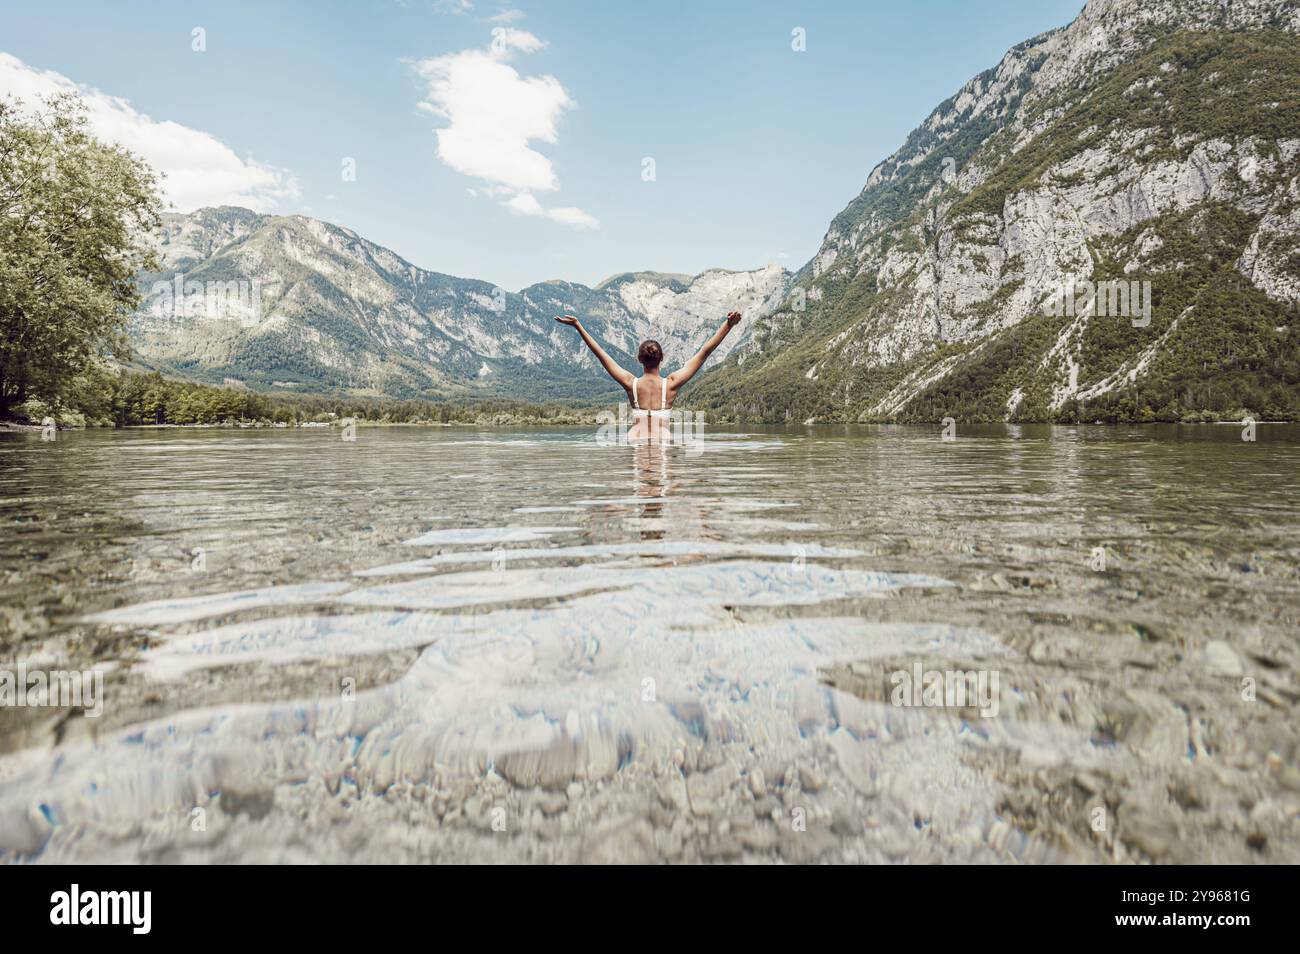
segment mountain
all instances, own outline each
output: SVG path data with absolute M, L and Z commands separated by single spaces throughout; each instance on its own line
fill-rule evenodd
M 544 282 L 511 294 L 486 282 L 425 271 L 347 229 L 307 217 L 262 215 L 240 208 L 224 207 L 167 215 L 156 241 L 165 268 L 141 278 L 146 301 L 131 323 L 131 335 L 140 363 L 191 378 L 268 390 L 320 391 L 439 398 L 513 397 L 536 400 L 593 399 L 610 395 L 610 381 L 573 331 L 552 321 L 555 314 L 572 312 L 623 366 L 636 370 L 635 349 L 645 337 L 660 340 L 670 364 L 684 359 L 715 331 L 727 311 L 738 308 L 753 318 L 763 318 L 787 296 L 791 274 L 775 265 L 749 272 L 713 270 L 694 276 L 640 272 L 615 276 L 595 288 L 561 281 Z M 720 354 L 744 342 L 742 334 L 726 342 Z
M 822 421 L 968 419 L 1037 421 L 1214 419 L 1246 413 L 1265 418 L 1300 418 L 1300 41 L 1300 5 L 1294 0 L 1090 0 L 1074 23 L 1023 42 L 933 111 L 894 155 L 873 168 L 861 193 L 833 220 L 815 257 L 793 277 L 791 294 L 691 395 L 691 403 L 721 420 Z

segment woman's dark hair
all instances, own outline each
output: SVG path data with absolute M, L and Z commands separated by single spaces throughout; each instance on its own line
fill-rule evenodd
M 637 352 L 637 360 L 646 368 L 655 368 L 659 366 L 664 358 L 662 348 L 656 340 L 646 340 L 641 343 Z

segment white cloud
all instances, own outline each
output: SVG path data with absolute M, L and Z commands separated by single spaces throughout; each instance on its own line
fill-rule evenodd
M 493 52 L 499 54 L 507 54 L 511 51 L 516 50 L 525 53 L 535 52 L 545 47 L 546 43 L 530 32 L 507 26 L 492 27 L 492 40 L 491 47 Z
M 555 221 L 579 228 L 597 229 L 600 225 L 599 220 L 579 207 L 555 207 L 546 211 L 547 216 Z
M 6 53 L 0 52 L 0 94 L 21 98 L 26 109 L 38 108 L 40 98 L 58 93 L 76 93 L 86 105 L 91 131 L 99 138 L 122 145 L 147 161 L 154 169 L 166 175 L 161 182 L 162 193 L 179 211 L 186 212 L 206 206 L 237 205 L 264 212 L 274 208 L 280 199 L 295 198 L 301 193 L 293 173 L 251 159 L 241 160 L 232 149 L 208 133 L 171 121 L 156 121 L 134 109 L 128 101 L 79 84 L 54 71 L 39 70 Z
M 439 158 L 455 171 L 484 181 L 487 193 L 518 214 L 543 217 L 572 226 L 594 228 L 600 223 L 586 211 L 572 207 L 545 209 L 532 193 L 554 191 L 560 186 L 550 159 L 532 147 L 531 142 L 556 143 L 558 121 L 564 112 L 576 105 L 556 78 L 548 75 L 524 77 L 507 61 L 516 53 L 530 53 L 542 48 L 545 43 L 531 33 L 510 27 L 495 27 L 490 47 L 465 50 L 415 62 L 414 69 L 428 85 L 427 96 L 418 106 L 448 122 L 436 131 Z
M 503 204 L 514 213 L 528 216 L 543 217 L 558 222 L 580 228 L 599 228 L 599 221 L 584 210 L 574 207 L 545 208 L 530 192 L 521 192 L 504 201 Z
M 526 14 L 522 11 L 517 9 L 508 8 L 490 17 L 486 18 L 487 22 L 498 23 L 511 23 L 525 18 Z

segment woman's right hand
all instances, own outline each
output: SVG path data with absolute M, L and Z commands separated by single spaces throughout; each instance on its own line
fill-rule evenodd
M 556 316 L 555 319 L 558 323 L 576 327 L 578 323 L 578 319 L 571 315 Z

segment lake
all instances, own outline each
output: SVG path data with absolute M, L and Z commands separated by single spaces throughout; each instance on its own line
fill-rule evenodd
M 31 691 L 0 708 L 0 859 L 54 862 L 774 861 L 895 862 L 1300 862 L 1300 644 L 1300 427 L 1259 425 L 1255 442 L 1223 427 L 959 427 L 952 441 L 935 428 L 878 426 L 712 434 L 693 448 L 597 446 L 591 429 L 359 428 L 350 442 L 336 430 L 146 430 L 0 434 L 0 670 L 85 673 L 80 705 Z

